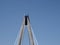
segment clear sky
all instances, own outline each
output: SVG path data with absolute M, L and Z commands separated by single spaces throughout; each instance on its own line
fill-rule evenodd
M 25 12 L 28 12 L 29 13 L 31 25 L 35 34 L 37 40 L 39 45 L 60 45 L 60 0 L 0 0 L 0 45 L 14 45 L 15 40 L 17 36 L 19 30 L 21 26 L 23 18 Z

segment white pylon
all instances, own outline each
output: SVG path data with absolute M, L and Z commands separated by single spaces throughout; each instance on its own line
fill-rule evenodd
M 23 20 L 23 22 L 20 29 L 20 36 L 18 41 L 18 45 L 21 45 L 23 37 L 24 31 L 24 27 L 27 26 L 29 35 L 29 39 L 30 45 L 35 45 L 34 42 L 33 35 L 31 29 L 30 23 L 29 16 L 25 16 Z

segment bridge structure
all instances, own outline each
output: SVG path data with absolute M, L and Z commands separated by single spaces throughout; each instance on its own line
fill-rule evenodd
M 17 41 L 17 44 L 16 43 L 15 41 L 15 44 L 14 45 L 18 45 L 22 45 L 22 42 L 24 41 L 22 41 L 24 33 L 24 30 L 25 26 L 26 26 L 28 30 L 29 40 L 29 45 L 38 45 L 37 41 L 35 37 L 31 27 L 30 22 L 29 16 L 24 16 L 22 24 L 20 30 L 18 37 L 19 36 L 17 39 L 19 40 L 15 40 Z

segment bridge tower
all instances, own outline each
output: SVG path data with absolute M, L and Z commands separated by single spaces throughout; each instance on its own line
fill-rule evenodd
M 32 31 L 30 24 L 30 21 L 29 16 L 24 16 L 22 24 L 20 30 L 20 36 L 18 41 L 18 45 L 21 45 L 23 37 L 24 31 L 24 27 L 27 26 L 29 37 L 29 39 L 30 45 L 35 45 L 34 42 Z

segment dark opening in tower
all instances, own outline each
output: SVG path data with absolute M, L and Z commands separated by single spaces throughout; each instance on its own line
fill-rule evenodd
M 27 25 L 27 19 L 29 19 L 29 16 L 25 16 L 25 25 Z

